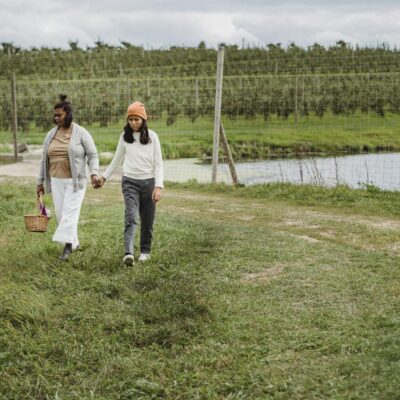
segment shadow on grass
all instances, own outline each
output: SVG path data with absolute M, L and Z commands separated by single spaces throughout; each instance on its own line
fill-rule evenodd
M 51 340 L 46 333 L 49 349 L 56 344 L 64 348 L 60 362 L 68 362 L 68 349 L 73 343 L 63 335 L 68 331 L 76 342 L 86 342 L 88 330 L 101 342 L 117 343 L 121 347 L 133 345 L 140 348 L 155 345 L 167 348 L 177 345 L 182 345 L 195 336 L 202 334 L 204 325 L 212 319 L 212 299 L 210 286 L 212 277 L 213 259 L 224 244 L 224 230 L 216 224 L 194 222 L 190 218 L 162 215 L 157 217 L 154 246 L 151 261 L 144 263 L 136 262 L 131 269 L 121 264 L 122 244 L 122 226 L 123 204 L 118 204 L 102 209 L 87 204 L 82 211 L 82 216 L 87 222 L 81 228 L 80 235 L 83 240 L 83 251 L 75 253 L 67 264 L 56 261 L 60 249 L 51 240 L 51 233 L 33 236 L 24 231 L 21 215 L 31 208 L 30 190 L 17 185 L 6 185 L 2 192 L 1 201 L 5 224 L 3 229 L 15 227 L 14 236 L 5 244 L 0 261 L 7 277 L 6 284 L 13 287 L 13 298 L 26 298 L 26 293 L 42 298 L 40 313 L 35 312 L 35 303 L 30 304 L 27 312 L 28 302 L 8 301 L 0 313 L 6 324 L 22 326 L 27 335 L 39 335 L 44 327 L 52 331 Z M 14 358 L 21 358 L 19 351 L 15 350 Z M 20 318 L 26 314 L 30 318 Z M 64 332 L 61 339 L 59 331 Z

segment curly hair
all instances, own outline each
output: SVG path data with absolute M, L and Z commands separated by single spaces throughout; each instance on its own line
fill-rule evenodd
M 59 96 L 59 102 L 54 106 L 54 110 L 57 109 L 61 109 L 66 112 L 66 116 L 64 120 L 63 127 L 68 128 L 70 127 L 73 119 L 71 102 L 67 99 L 67 95 L 61 94 Z M 55 124 L 55 119 L 54 122 Z

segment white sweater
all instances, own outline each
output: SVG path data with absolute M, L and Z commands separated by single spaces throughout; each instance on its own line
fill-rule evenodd
M 103 176 L 107 181 L 111 177 L 117 167 L 118 168 L 123 161 L 123 175 L 133 179 L 143 180 L 144 179 L 155 178 L 155 186 L 163 188 L 163 165 L 161 148 L 158 136 L 154 131 L 149 130 L 149 136 L 151 141 L 146 145 L 140 144 L 140 132 L 134 132 L 133 134 L 135 139 L 133 143 L 126 143 L 123 138 L 123 132 L 120 136 L 117 148 L 113 159 L 103 175 Z

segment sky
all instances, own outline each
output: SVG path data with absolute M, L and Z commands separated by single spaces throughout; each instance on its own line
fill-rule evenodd
M 307 46 L 317 43 L 327 46 L 335 44 L 340 39 L 353 45 L 372 46 L 384 43 L 392 47 L 400 45 L 400 1 L 386 0 L 377 1 L 365 0 L 318 0 L 291 1 L 233 0 L 172 1 L 150 0 L 145 1 L 127 0 L 67 0 L 0 0 L 0 42 L 12 42 L 17 46 L 29 48 L 42 46 L 68 48 L 68 41 L 77 41 L 80 47 L 92 46 L 99 39 L 107 44 L 118 45 L 122 41 L 147 48 L 167 48 L 171 46 L 196 46 L 203 40 L 207 47 L 215 48 L 219 43 L 263 46 L 270 43 L 281 43 L 284 47 L 293 42 L 300 46 Z

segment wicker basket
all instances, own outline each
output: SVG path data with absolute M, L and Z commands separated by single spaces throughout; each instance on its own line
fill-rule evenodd
M 48 228 L 49 217 L 40 215 L 24 215 L 25 225 L 28 232 L 46 232 Z
M 26 230 L 29 232 L 46 232 L 48 228 L 48 225 L 50 217 L 41 215 L 25 215 L 24 217 Z M 41 195 L 38 199 L 38 205 L 40 205 L 44 206 L 42 197 Z

